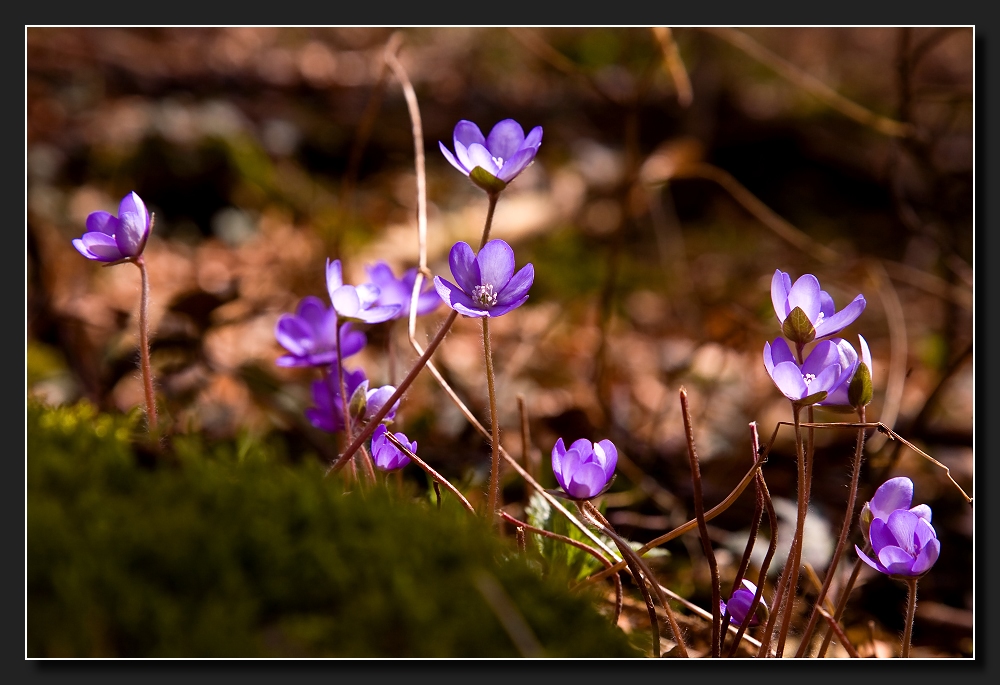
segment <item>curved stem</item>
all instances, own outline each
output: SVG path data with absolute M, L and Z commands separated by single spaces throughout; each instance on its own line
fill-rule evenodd
M 491 423 L 491 467 L 488 496 L 487 515 L 493 523 L 496 523 L 495 513 L 498 505 L 499 495 L 499 429 L 495 389 L 495 381 L 489 332 L 488 317 L 482 317 L 482 322 L 489 400 Z
M 852 476 L 846 509 L 838 542 L 819 593 L 815 601 L 812 612 L 795 655 L 798 658 L 804 657 L 819 617 L 819 609 L 826 598 L 841 557 L 846 548 L 847 541 L 850 531 L 853 526 L 854 514 L 865 436 L 865 428 L 859 428 L 852 468 Z M 865 408 L 861 407 L 858 411 L 861 424 L 865 422 Z
M 840 594 L 833 618 L 835 621 L 839 621 L 846 606 L 847 601 L 861 570 L 863 562 L 858 558 L 852 571 L 852 573 Z M 833 629 L 829 628 L 817 654 L 817 658 L 824 658 L 833 636 Z M 866 544 L 866 553 L 870 548 Z
M 143 256 L 139 255 L 134 261 L 135 265 L 139 268 L 141 276 L 141 293 L 139 318 L 140 356 L 140 363 L 143 380 L 144 393 L 147 412 L 148 429 L 152 431 L 156 429 L 158 423 L 150 359 L 148 311 L 149 295 L 149 280 Z
M 904 634 L 902 641 L 902 658 L 909 658 L 911 643 L 912 628 L 915 615 L 916 600 L 917 594 L 917 578 L 911 578 L 906 580 L 908 587 L 908 595 Z

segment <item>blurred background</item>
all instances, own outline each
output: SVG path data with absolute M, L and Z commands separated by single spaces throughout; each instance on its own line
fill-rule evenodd
M 491 234 L 513 245 L 518 265 L 533 262 L 537 276 L 527 304 L 491 326 L 504 446 L 522 459 L 518 397 L 524 399 L 533 446 L 526 460 L 543 484 L 555 486 L 547 456 L 556 438 L 613 439 L 624 456 L 607 502 L 609 519 L 631 540 L 646 541 L 691 517 L 693 508 L 678 390 L 688 390 L 708 507 L 724 499 L 752 463 L 748 423 L 756 420 L 764 441 L 792 412 L 763 369 L 762 346 L 781 334 L 768 293 L 774 270 L 815 274 L 840 308 L 862 292 L 868 308 L 842 335 L 854 344 L 861 333 L 872 347 L 875 397 L 867 412 L 940 461 L 971 495 L 973 479 L 973 32 L 971 28 L 675 28 L 402 28 L 398 54 L 419 99 L 427 161 L 428 261 L 433 273 L 449 278 L 447 251 L 458 239 L 476 244 L 485 218 L 487 197 L 439 154 L 460 118 L 488 129 L 505 117 L 545 131 L 536 162 L 502 193 Z M 101 269 L 71 247 L 92 210 L 116 211 L 121 196 L 136 190 L 157 218 L 145 253 L 151 280 L 152 358 L 162 410 L 172 430 L 228 439 L 241 435 L 281 437 L 295 460 L 331 460 L 339 444 L 304 420 L 313 371 L 276 367 L 275 321 L 308 294 L 326 299 L 323 267 L 327 258 L 342 259 L 347 283 L 366 281 L 365 267 L 384 259 L 398 273 L 418 262 L 413 134 L 401 88 L 382 58 L 394 28 L 242 28 L 27 28 L 26 127 L 27 392 L 53 405 L 88 399 L 104 410 L 128 412 L 143 403 L 137 360 L 138 271 L 129 266 Z M 913 639 L 915 656 L 971 656 L 973 513 L 942 470 L 877 432 L 868 440 L 859 501 L 866 501 L 885 478 L 905 474 L 915 481 L 915 501 L 931 504 L 943 555 L 922 582 Z M 395 425 L 419 442 L 421 455 L 474 499 L 484 497 L 489 447 L 426 372 L 409 390 Z M 823 573 L 843 517 L 855 433 L 845 429 L 818 432 L 807 560 Z M 887 655 L 898 648 L 906 586 L 864 570 L 843 623 L 862 654 Z M 482 422 L 489 423 L 480 326 L 460 318 L 434 359 L 443 375 Z M 370 327 L 368 348 L 347 362 L 378 384 L 399 382 L 415 359 L 402 321 Z M 663 583 L 702 607 L 710 606 L 709 574 L 696 536 L 685 536 L 657 559 Z M 754 504 L 750 490 L 711 524 L 727 589 L 739 562 Z M 794 445 L 788 428 L 779 431 L 765 474 L 778 509 L 795 499 Z M 522 515 L 529 492 L 511 470 L 503 493 L 510 512 Z M 417 321 L 418 338 L 429 340 L 448 311 L 443 307 Z M 404 476 L 418 493 L 427 484 L 415 469 Z M 817 411 L 817 420 L 842 421 L 852 417 Z

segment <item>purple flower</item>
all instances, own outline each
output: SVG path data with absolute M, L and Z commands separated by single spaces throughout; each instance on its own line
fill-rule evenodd
M 912 500 L 913 485 L 909 478 L 900 477 L 891 479 L 878 488 L 875 495 L 862 512 L 862 521 L 870 519 L 868 537 L 875 559 L 871 559 L 856 545 L 856 552 L 863 561 L 880 572 L 893 576 L 916 577 L 926 573 L 936 561 L 940 552 L 940 543 L 931 522 L 931 509 L 926 505 L 909 508 Z
M 596 443 L 583 439 L 575 440 L 567 450 L 562 439 L 558 438 L 551 452 L 553 472 L 560 486 L 571 498 L 583 500 L 593 498 L 606 490 L 612 480 L 617 462 L 617 449 L 611 441 L 606 439 Z
M 335 363 L 337 359 L 336 348 L 337 315 L 333 308 L 327 308 L 318 297 L 308 296 L 300 301 L 295 314 L 283 314 L 278 320 L 275 327 L 275 338 L 290 353 L 276 359 L 276 365 L 283 367 L 321 366 Z M 346 358 L 360 351 L 366 345 L 366 337 L 363 332 L 355 330 L 352 323 L 344 323 L 340 327 L 342 357 Z
M 409 318 L 411 296 L 417 273 L 417 268 L 408 269 L 398 280 L 387 263 L 381 261 L 366 268 L 372 283 L 380 289 L 380 294 L 375 305 L 399 305 L 400 308 L 395 318 Z M 420 316 L 431 312 L 441 304 L 441 299 L 433 287 L 432 281 L 426 279 L 417 300 L 417 315 Z
M 340 260 L 327 260 L 326 270 L 328 291 L 334 309 L 338 317 L 344 320 L 371 324 L 383 322 L 394 317 L 400 309 L 399 305 L 391 305 L 381 306 L 376 304 L 381 291 L 376 285 L 368 283 L 357 286 L 344 285 Z
M 835 313 L 835 307 L 832 297 L 825 291 L 821 290 L 818 279 L 813 274 L 804 274 L 792 285 L 790 276 L 786 273 L 776 269 L 771 286 L 771 296 L 774 310 L 786 336 L 794 342 L 804 344 L 816 339 L 821 339 L 835 334 L 858 318 L 866 306 L 865 298 L 860 294 L 841 311 Z M 800 310 L 807 321 L 800 320 L 797 316 L 789 319 L 790 314 L 796 309 Z
M 496 124 L 485 139 L 478 126 L 470 121 L 462 120 L 455 126 L 453 134 L 454 154 L 439 141 L 440 149 L 447 160 L 457 169 L 466 175 L 486 191 L 492 193 L 499 192 L 534 160 L 542 139 L 542 128 L 538 125 L 525 136 L 522 126 L 512 119 L 506 119 Z M 475 172 L 475 168 L 481 168 L 485 173 Z
M 534 275 L 533 265 L 529 263 L 514 274 L 515 262 L 512 248 L 504 240 L 495 239 L 487 242 L 478 255 L 474 255 L 471 247 L 465 242 L 457 242 L 450 251 L 449 260 L 452 273 L 459 286 L 436 276 L 434 282 L 437 292 L 448 306 L 466 316 L 483 318 L 500 316 L 523 304 L 527 299 Z
M 314 381 L 311 386 L 313 401 L 316 406 L 305 409 L 305 415 L 312 425 L 327 432 L 337 432 L 344 429 L 343 411 L 344 403 L 339 391 L 339 384 L 336 374 L 330 374 L 327 379 Z M 364 371 L 360 369 L 353 371 L 345 369 L 343 373 L 348 397 L 352 396 L 357 388 L 367 381 Z
M 367 421 L 371 420 L 375 415 L 390 398 L 396 390 L 395 386 L 387 385 L 372 389 L 369 389 L 367 379 L 361 383 L 360 387 L 364 393 L 364 408 L 362 414 L 363 419 Z M 401 400 L 397 399 L 395 403 L 385 416 L 382 421 L 391 421 L 394 417 Z
M 742 625 L 746 619 L 754 597 L 757 591 L 756 585 L 747 579 L 743 578 L 742 583 L 743 587 L 739 588 L 733 592 L 728 605 L 724 601 L 720 600 L 720 609 L 723 616 L 728 608 L 730 615 L 730 622 L 738 626 Z M 748 626 L 755 626 L 759 624 L 759 620 L 757 616 L 753 615 L 750 620 Z
M 850 343 L 841 338 L 834 338 L 829 341 L 838 347 L 844 368 L 846 372 L 842 374 L 836 386 L 830 390 L 828 395 L 823 401 L 817 402 L 817 406 L 832 407 L 851 407 L 852 403 L 849 394 L 849 389 L 862 361 L 867 367 L 870 375 L 872 367 L 871 354 L 866 340 L 859 335 L 861 354 L 860 360 L 857 352 Z
M 404 467 L 410 462 L 410 458 L 404 453 L 386 437 L 388 431 L 384 424 L 380 424 L 372 434 L 371 445 L 371 451 L 376 467 L 384 471 L 389 471 Z M 417 441 L 410 443 L 404 433 L 398 432 L 393 435 L 415 455 L 417 448 Z
M 794 402 L 809 400 L 803 404 L 815 403 L 824 399 L 829 395 L 816 396 L 820 393 L 828 393 L 849 378 L 850 369 L 849 361 L 843 349 L 832 341 L 824 341 L 815 346 L 800 368 L 784 338 L 778 338 L 771 344 L 765 343 L 763 358 L 766 369 L 776 386 L 786 397 Z
M 85 257 L 92 260 L 111 263 L 126 259 L 134 259 L 142 254 L 151 230 L 151 221 L 150 216 L 141 198 L 133 191 L 121 200 L 117 218 L 104 210 L 91 213 L 86 220 L 87 231 L 81 237 L 72 241 L 73 246 Z
M 914 487 L 912 481 L 907 477 L 896 477 L 886 481 L 876 491 L 872 499 L 864 505 L 860 517 L 863 530 L 867 539 L 869 529 L 873 519 L 879 519 L 886 523 L 891 513 L 897 510 L 907 510 L 931 524 L 932 514 L 931 509 L 926 503 L 910 508 L 912 500 Z

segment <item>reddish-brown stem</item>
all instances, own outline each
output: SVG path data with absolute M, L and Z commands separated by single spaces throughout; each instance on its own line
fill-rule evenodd
M 709 537 L 705 516 L 700 469 L 694 441 L 693 428 L 687 398 L 686 389 L 682 387 L 679 392 L 687 444 L 693 487 L 693 495 L 695 514 L 698 525 L 702 546 L 710 568 L 712 587 L 712 634 L 711 653 L 712 657 L 717 658 L 721 655 L 720 632 L 720 586 L 718 566 Z
M 457 317 L 459 312 L 453 310 L 444 322 L 436 335 L 392 395 L 368 422 L 359 434 L 340 457 L 329 467 L 325 474 L 326 476 L 338 472 L 357 451 L 363 443 L 374 431 L 384 417 L 413 381 L 442 341 Z
M 842 555 L 845 550 L 850 531 L 853 526 L 855 502 L 858 489 L 860 472 L 865 436 L 865 428 L 859 428 L 852 468 L 851 484 L 843 522 L 837 545 L 818 595 L 795 656 L 799 659 L 805 655 L 818 619 L 818 612 L 827 595 Z M 860 422 L 865 424 L 865 408 L 861 407 L 858 411 Z
M 140 364 L 143 381 L 148 427 L 151 432 L 155 430 L 158 422 L 150 357 L 148 311 L 150 286 L 146 267 L 143 256 L 139 255 L 132 261 L 140 269 L 141 279 L 141 293 L 139 318 L 140 356 Z
M 837 606 L 833 617 L 835 621 L 839 621 L 843 613 L 850 594 L 859 575 L 863 562 L 858 558 L 853 569 L 850 577 L 839 595 Z M 833 629 L 829 627 L 816 657 L 822 659 L 825 655 L 834 634 Z M 866 544 L 866 551 L 870 548 Z
M 390 432 L 386 430 L 385 437 L 400 450 L 414 463 L 431 477 L 435 483 L 439 483 L 455 495 L 467 510 L 474 514 L 475 511 L 473 507 L 457 488 L 413 452 Z M 438 499 L 440 507 L 440 492 L 438 491 Z
M 340 320 L 336 324 L 335 346 L 337 358 L 336 363 L 338 382 L 341 399 L 346 443 L 350 444 L 353 438 L 352 423 L 349 404 L 351 398 L 347 397 L 343 366 L 342 361 L 341 345 Z M 372 486 L 376 483 L 374 468 L 366 453 L 362 450 L 358 460 L 362 463 L 366 477 Z

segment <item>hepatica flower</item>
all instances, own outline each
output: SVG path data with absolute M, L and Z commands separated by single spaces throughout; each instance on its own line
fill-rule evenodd
M 410 312 L 411 296 L 417 273 L 417 268 L 408 269 L 398 280 L 394 275 L 391 268 L 383 260 L 366 268 L 372 283 L 381 290 L 375 305 L 389 306 L 398 305 L 399 309 L 394 318 L 408 318 Z M 430 280 L 425 280 L 423 288 L 417 299 L 417 316 L 429 313 L 438 307 L 442 301 Z
M 730 615 L 730 622 L 738 626 L 742 625 L 747 618 L 748 613 L 754 597 L 757 591 L 756 585 L 747 579 L 742 579 L 743 586 L 734 591 L 728 604 L 720 599 L 720 613 L 724 615 L 728 607 Z M 759 624 L 759 618 L 755 615 L 750 618 L 749 626 L 755 626 Z M 759 602 L 758 606 L 763 605 Z
M 869 529 L 874 519 L 880 519 L 884 524 L 895 510 L 907 510 L 931 524 L 932 513 L 930 508 L 926 503 L 911 508 L 914 487 L 912 481 L 907 477 L 897 477 L 888 480 L 877 489 L 872 499 L 865 504 L 860 515 L 860 520 L 866 539 L 868 539 Z
M 448 306 L 466 316 L 479 318 L 500 316 L 523 304 L 527 299 L 534 275 L 533 265 L 528 263 L 515 274 L 515 262 L 512 248 L 502 239 L 489 240 L 476 256 L 467 243 L 459 242 L 454 245 L 448 258 L 457 286 L 440 277 L 435 277 L 434 284 L 437 292 Z
M 284 314 L 278 320 L 275 327 L 275 338 L 289 353 L 277 359 L 276 364 L 283 367 L 321 366 L 332 364 L 337 360 L 336 347 L 336 335 L 338 318 L 335 309 L 326 307 L 320 299 L 312 296 L 307 296 L 300 301 L 295 314 Z M 355 330 L 352 323 L 345 323 L 340 326 L 341 344 L 341 353 L 344 358 L 357 353 L 365 346 L 367 340 L 363 332 Z
M 376 467 L 383 471 L 390 471 L 404 467 L 410 463 L 410 458 L 404 453 L 386 437 L 388 431 L 384 424 L 380 424 L 372 434 L 371 445 L 371 451 Z M 405 434 L 398 432 L 393 435 L 412 452 L 416 455 L 417 441 L 409 442 Z
M 121 200 L 117 218 L 106 211 L 93 212 L 87 218 L 86 223 L 87 231 L 81 237 L 72 241 L 73 246 L 85 257 L 92 260 L 110 263 L 139 257 L 144 250 L 151 228 L 151 219 L 144 203 L 134 190 Z
M 376 304 L 380 294 L 379 286 L 369 283 L 356 286 L 343 284 L 342 272 L 340 260 L 327 260 L 326 270 L 328 291 L 334 309 L 338 317 L 343 320 L 370 324 L 379 323 L 393 318 L 399 311 L 400 305 L 380 305 Z
M 866 507 L 871 520 L 868 530 L 868 537 L 875 559 L 870 558 L 856 545 L 856 551 L 861 559 L 871 567 L 890 576 L 917 577 L 927 572 L 937 560 L 940 552 L 940 543 L 931 522 L 931 511 L 927 505 L 910 508 L 912 493 L 912 482 L 906 477 L 891 479 L 881 486 Z
M 772 303 L 784 335 L 794 342 L 802 344 L 834 335 L 858 318 L 865 308 L 866 302 L 861 293 L 841 311 L 837 312 L 832 297 L 825 291 L 821 290 L 818 279 L 812 274 L 804 274 L 792 284 L 790 275 L 777 269 L 772 279 L 771 290 Z
M 558 438 L 552 450 L 551 455 L 553 472 L 561 488 L 573 499 L 584 500 L 592 498 L 604 492 L 610 485 L 613 478 L 618 456 L 616 446 L 608 439 L 595 443 L 582 439 L 577 440 L 567 449 L 562 438 Z
M 815 346 L 800 367 L 784 338 L 777 338 L 772 344 L 765 343 L 763 357 L 765 366 L 775 385 L 788 399 L 805 405 L 824 400 L 831 391 L 849 379 L 849 375 L 852 371 L 845 351 L 833 341 L 823 341 Z
M 512 119 L 505 119 L 494 126 L 485 138 L 478 126 L 470 121 L 462 120 L 455 126 L 453 134 L 454 154 L 439 140 L 439 146 L 446 159 L 456 168 L 489 193 L 498 193 L 534 160 L 542 139 L 542 127 L 536 126 L 526 136 L 520 124 Z
M 840 338 L 834 338 L 829 341 L 838 347 L 841 358 L 841 363 L 846 372 L 842 373 L 837 385 L 830 390 L 827 398 L 815 404 L 828 408 L 849 407 L 860 407 L 868 404 L 871 399 L 871 377 L 872 361 L 869 347 L 865 339 L 859 335 L 861 354 L 859 359 L 858 353 L 850 343 Z M 852 399 L 851 387 L 855 387 L 855 395 Z M 862 362 L 865 366 L 865 371 L 861 371 Z

